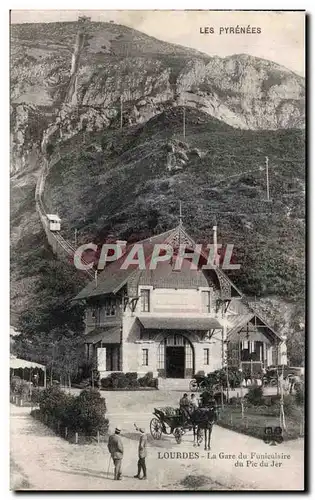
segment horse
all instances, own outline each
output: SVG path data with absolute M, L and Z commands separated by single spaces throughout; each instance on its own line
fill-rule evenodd
M 200 446 L 202 439 L 202 429 L 204 432 L 204 436 L 205 450 L 210 450 L 210 444 L 213 425 L 217 418 L 216 406 L 213 404 L 206 407 L 197 408 L 191 415 L 191 422 L 193 426 L 194 436 L 194 446 L 195 444 L 195 437 L 197 437 L 197 445 Z

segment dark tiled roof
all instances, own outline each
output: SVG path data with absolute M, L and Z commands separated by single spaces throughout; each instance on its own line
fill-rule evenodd
M 121 264 L 124 262 L 125 256 L 122 256 L 121 258 L 113 262 L 107 266 L 105 268 L 98 276 L 98 283 L 96 287 L 94 280 L 85 287 L 75 298 L 75 300 L 84 299 L 110 293 L 116 293 L 126 282 L 132 273 L 139 272 L 138 265 L 132 265 L 127 268 L 129 269 L 121 269 Z M 146 259 L 150 257 L 152 253 L 154 245 L 164 243 L 166 238 L 174 232 L 174 229 L 166 232 L 152 237 L 138 243 L 143 244 L 144 251 L 144 255 Z
M 95 344 L 101 341 L 105 344 L 119 344 L 121 341 L 121 327 L 118 325 L 110 328 L 103 328 L 99 327 L 94 329 L 86 335 L 84 337 L 82 341 L 84 343 L 88 343 Z
M 156 271 L 144 270 L 139 270 L 138 265 L 131 265 L 126 269 L 121 269 L 121 266 L 125 259 L 125 254 L 121 258 L 111 263 L 98 275 L 97 286 L 94 280 L 89 283 L 74 299 L 77 300 L 118 292 L 133 274 L 135 274 L 139 284 L 149 284 L 156 287 L 193 288 L 203 286 L 207 287 L 211 281 L 211 275 L 215 275 L 215 281 L 217 281 L 219 275 L 229 282 L 234 289 L 241 295 L 241 293 L 221 269 L 202 271 L 189 270 L 190 260 L 184 260 L 184 265 L 181 271 L 173 271 L 171 264 L 167 263 L 159 264 Z M 183 243 L 187 242 L 193 245 L 193 241 L 184 229 L 182 225 L 176 228 L 144 240 L 137 242 L 143 246 L 144 252 L 144 256 L 146 264 L 151 257 L 153 250 L 155 244 L 160 244 L 167 243 L 171 245 L 175 235 L 180 234 L 180 239 Z M 155 280 L 153 285 L 151 279 Z M 134 246 L 132 243 L 129 248 Z M 129 252 L 128 246 L 126 252 Z M 161 271 L 159 275 L 159 268 Z
M 138 319 L 142 325 L 145 329 L 186 330 L 197 330 L 206 331 L 212 329 L 222 329 L 222 327 L 218 320 L 214 318 L 186 317 L 160 317 L 148 316 L 146 317 L 138 317 Z

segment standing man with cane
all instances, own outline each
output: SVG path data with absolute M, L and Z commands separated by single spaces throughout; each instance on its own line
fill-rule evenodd
M 137 431 L 141 433 L 139 441 L 138 450 L 138 470 L 137 474 L 133 477 L 144 480 L 147 479 L 147 473 L 145 460 L 147 455 L 147 437 L 144 429 L 143 428 L 139 428 L 134 424 Z M 140 478 L 141 470 L 143 471 L 143 476 L 141 477 Z
M 121 480 L 121 465 L 124 451 L 123 446 L 122 440 L 120 436 L 121 429 L 116 426 L 115 433 L 110 436 L 108 443 L 108 449 L 113 460 L 115 468 L 114 471 L 114 480 Z

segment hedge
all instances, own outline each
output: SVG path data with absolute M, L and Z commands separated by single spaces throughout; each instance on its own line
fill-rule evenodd
M 157 388 L 157 379 L 153 377 L 153 372 L 148 372 L 144 377 L 137 378 L 137 373 L 135 372 L 121 373 L 123 372 L 116 372 L 111 374 L 107 377 L 101 379 L 101 389 L 134 389 L 148 387 Z
M 41 391 L 39 395 L 39 410 L 36 411 L 36 416 L 52 427 L 65 428 L 70 432 L 81 433 L 87 436 L 91 436 L 96 433 L 105 433 L 108 429 L 108 419 L 105 418 L 106 410 L 105 398 L 101 398 L 99 391 L 94 389 L 83 390 L 78 396 L 69 395 L 60 390 L 60 388 L 53 386 Z

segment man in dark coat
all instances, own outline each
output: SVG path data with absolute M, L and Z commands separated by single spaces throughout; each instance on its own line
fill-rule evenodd
M 144 429 L 136 427 L 137 430 L 141 433 L 139 441 L 138 450 L 138 470 L 137 475 L 133 476 L 136 478 L 145 480 L 146 478 L 147 480 L 147 473 L 145 460 L 147 455 L 147 437 Z M 141 470 L 143 471 L 143 476 L 141 477 L 140 478 Z
M 109 437 L 108 445 L 108 449 L 111 455 L 111 457 L 114 463 L 115 468 L 114 473 L 114 480 L 121 480 L 121 467 L 123 455 L 124 450 L 122 440 L 120 435 L 121 429 L 118 427 L 116 427 L 115 431 L 116 432 Z
M 179 404 L 181 412 L 185 419 L 189 419 L 190 415 L 190 401 L 186 392 L 181 399 L 180 398 Z

